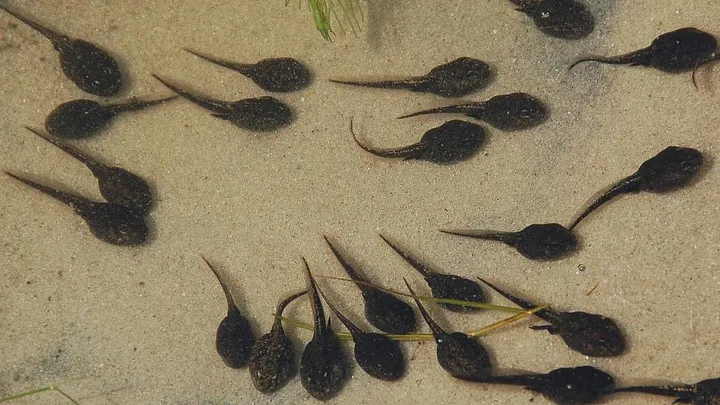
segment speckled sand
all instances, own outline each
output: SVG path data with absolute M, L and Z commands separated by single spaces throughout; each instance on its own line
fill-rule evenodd
M 258 332 L 268 330 L 278 298 L 303 287 L 300 256 L 306 256 L 315 274 L 344 275 L 320 236 L 331 235 L 375 280 L 400 289 L 402 275 L 426 292 L 420 277 L 376 236 L 381 231 L 442 271 L 487 278 L 522 295 L 557 307 L 606 314 L 619 322 L 629 337 L 629 351 L 616 359 L 590 359 L 566 349 L 559 338 L 528 330 L 529 320 L 484 338 L 497 366 L 545 372 L 560 366 L 595 365 L 614 375 L 620 384 L 654 381 L 693 382 L 720 375 L 720 316 L 718 171 L 711 158 L 718 156 L 720 71 L 710 66 L 698 72 L 698 91 L 692 87 L 689 74 L 669 75 L 647 69 L 588 64 L 566 71 L 573 58 L 586 53 L 615 54 L 646 46 L 658 34 L 690 25 L 720 35 L 720 3 L 713 0 L 586 0 L 598 19 L 597 30 L 587 39 L 570 42 L 545 37 L 507 1 L 369 0 L 365 31 L 359 37 L 341 36 L 326 44 L 312 26 L 309 12 L 272 1 L 14 1 L 8 4 L 67 34 L 95 41 L 119 57 L 128 82 L 120 97 L 172 94 L 150 76 L 158 73 L 210 96 L 232 100 L 264 94 L 247 79 L 180 51 L 184 46 L 241 61 L 291 55 L 306 62 L 317 76 L 309 90 L 280 97 L 295 108 L 299 118 L 290 128 L 261 136 L 242 131 L 183 100 L 120 118 L 102 135 L 76 144 L 94 155 L 143 175 L 156 187 L 158 202 L 150 217 L 154 232 L 152 243 L 142 248 L 119 248 L 98 242 L 68 207 L 0 175 L 0 397 L 56 382 L 83 405 L 118 404 L 315 404 L 296 379 L 273 397 L 255 392 L 246 370 L 227 369 L 215 352 L 213 335 L 226 307 L 220 287 L 199 256 L 204 255 L 225 275 Z M 396 121 L 395 116 L 448 102 L 430 95 L 352 88 L 328 83 L 327 78 L 396 77 L 419 73 L 463 55 L 487 60 L 497 74 L 491 86 L 467 99 L 480 100 L 511 91 L 527 91 L 545 100 L 553 111 L 550 120 L 538 128 L 510 134 L 488 128 L 489 141 L 481 154 L 466 162 L 448 167 L 380 159 L 359 150 L 349 134 L 349 118 L 354 117 L 358 133 L 378 146 L 403 145 L 450 117 L 433 116 Z M 26 125 L 37 127 L 58 103 L 86 96 L 63 76 L 49 41 L 0 12 L 0 145 L 1 167 L 94 198 L 100 197 L 89 170 L 22 128 Z M 513 230 L 538 221 L 567 223 L 587 199 L 668 145 L 692 146 L 705 152 L 711 164 L 701 180 L 691 187 L 668 195 L 640 194 L 617 199 L 577 227 L 583 247 L 577 254 L 556 262 L 534 263 L 501 244 L 452 237 L 437 232 L 438 228 L 467 227 Z M 410 362 L 407 377 L 395 384 L 377 382 L 358 370 L 333 404 L 513 404 L 549 402 L 520 388 L 475 385 L 450 378 L 436 363 L 433 343 L 405 344 Z M 455 315 L 432 308 L 434 316 L 448 329 L 474 330 L 501 318 L 502 314 Z M 324 287 L 355 320 L 360 320 L 360 296 L 352 285 L 322 281 Z M 607 399 L 607 404 L 669 404 L 671 399 L 636 395 Z M 67 404 L 58 393 L 45 392 L 12 404 Z M 299 300 L 286 314 L 309 321 L 307 300 Z M 288 327 L 299 348 L 311 335 Z

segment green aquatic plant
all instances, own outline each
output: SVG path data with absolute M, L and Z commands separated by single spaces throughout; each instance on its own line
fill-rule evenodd
M 337 23 L 338 32 L 345 33 L 349 29 L 356 37 L 362 30 L 361 23 L 364 19 L 360 0 L 307 0 L 308 6 L 312 14 L 315 25 L 317 29 L 325 40 L 331 41 L 331 34 L 338 34 L 333 28 Z M 300 0 L 298 5 L 301 10 L 303 0 Z M 285 6 L 288 6 L 291 0 L 285 0 Z
M 13 395 L 1 398 L 0 399 L 0 403 L 2 403 L 32 395 L 47 391 L 56 391 L 74 404 L 76 405 L 80 405 L 79 402 L 74 399 L 64 392 L 59 388 L 55 385 L 49 385 Z

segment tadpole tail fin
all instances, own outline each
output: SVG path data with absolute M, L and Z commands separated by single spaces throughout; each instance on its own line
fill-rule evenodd
M 573 219 L 568 227 L 568 229 L 572 231 L 578 224 L 582 220 L 598 208 L 609 201 L 622 194 L 631 191 L 632 189 L 637 183 L 639 179 L 632 175 L 611 186 L 609 189 L 601 191 L 599 196 L 595 199 L 578 215 Z
M 592 55 L 581 58 L 572 63 L 568 69 L 569 71 L 577 65 L 581 63 L 593 61 L 608 64 L 629 64 L 646 66 L 649 62 L 648 60 L 650 55 L 649 48 L 645 48 L 620 55 L 605 57 L 606 56 Z
M 125 102 L 114 104 L 107 105 L 106 108 L 110 109 L 114 113 L 119 113 L 123 112 L 136 111 L 159 104 L 161 104 L 181 97 L 179 94 L 159 99 L 142 101 L 133 99 L 133 100 L 129 102 Z
M 244 75 L 248 73 L 252 65 L 250 64 L 234 62 L 232 61 L 220 58 L 214 57 L 208 54 L 203 53 L 186 48 L 181 48 L 185 51 L 202 59 L 219 66 L 229 69 L 234 70 Z
M 0 4 L 0 9 L 6 12 L 43 35 L 53 43 L 53 45 L 58 45 L 64 40 L 68 40 L 65 36 L 60 34 L 17 12 L 11 9 L 7 6 L 3 4 Z
M 435 114 L 462 114 L 477 113 L 481 107 L 480 103 L 469 103 L 465 104 L 461 104 L 455 105 L 445 106 L 424 110 L 409 114 L 398 117 L 396 118 L 401 119 L 408 118 L 422 115 Z
M 692 72 L 691 77 L 692 82 L 695 88 L 698 89 L 697 83 L 696 80 L 696 73 L 699 68 L 708 63 L 713 62 L 720 60 L 720 53 L 714 53 L 711 57 L 706 60 L 702 61 L 703 62 L 698 61 L 695 66 Z
M 511 242 L 512 237 L 515 233 L 502 231 L 486 230 L 446 230 L 440 229 L 439 231 L 447 234 L 466 237 L 478 239 L 490 240 L 497 241 L 505 243 Z
M 608 392 L 611 393 L 631 392 L 644 393 L 655 395 L 674 397 L 683 397 L 683 394 L 688 393 L 692 393 L 694 387 L 691 385 L 681 385 L 677 386 L 635 386 L 616 388 Z
M 171 90 L 186 99 L 200 106 L 216 113 L 224 113 L 228 111 L 228 103 L 210 98 L 202 97 L 189 92 L 165 80 L 157 75 L 153 74 L 155 78 Z

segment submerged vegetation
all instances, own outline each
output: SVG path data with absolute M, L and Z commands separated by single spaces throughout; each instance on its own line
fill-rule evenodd
M 331 34 L 345 33 L 351 30 L 355 36 L 362 31 L 361 21 L 364 21 L 363 11 L 359 0 L 307 0 L 308 6 L 312 14 L 314 23 L 317 29 L 325 40 L 331 41 Z M 297 8 L 302 9 L 302 3 L 306 0 L 299 0 Z M 288 6 L 291 0 L 285 0 L 285 6 Z M 338 26 L 337 32 L 333 27 Z

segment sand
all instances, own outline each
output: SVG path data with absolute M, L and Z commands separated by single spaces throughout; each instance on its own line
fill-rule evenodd
M 258 332 L 268 330 L 279 298 L 304 287 L 300 257 L 306 257 L 315 275 L 344 275 L 321 237 L 329 234 L 372 278 L 398 289 L 407 276 L 418 290 L 427 291 L 420 277 L 376 236 L 381 231 L 441 271 L 472 277 L 482 276 L 521 295 L 564 309 L 601 313 L 618 321 L 629 338 L 628 352 L 618 358 L 590 359 L 567 349 L 559 338 L 526 328 L 539 322 L 527 320 L 482 338 L 498 367 L 545 372 L 561 366 L 594 365 L 614 375 L 620 385 L 641 382 L 693 382 L 720 375 L 718 245 L 718 169 L 711 161 L 718 155 L 717 68 L 707 67 L 698 72 L 696 91 L 688 74 L 670 75 L 648 69 L 588 64 L 566 71 L 578 54 L 619 54 L 648 45 L 656 35 L 690 25 L 718 34 L 716 1 L 587 1 L 599 23 L 589 38 L 570 42 L 544 36 L 507 1 L 496 1 L 370 0 L 363 34 L 337 36 L 326 44 L 312 26 L 309 12 L 274 1 L 79 2 L 13 1 L 10 5 L 67 34 L 94 41 L 119 56 L 128 83 L 119 98 L 170 95 L 150 74 L 157 73 L 207 95 L 231 101 L 266 94 L 239 74 L 208 64 L 180 49 L 186 47 L 243 62 L 274 56 L 293 56 L 309 64 L 317 78 L 306 91 L 280 96 L 298 112 L 293 126 L 271 134 L 252 134 L 213 117 L 199 107 L 180 100 L 120 118 L 103 134 L 75 144 L 107 162 L 130 169 L 153 182 L 158 201 L 151 215 L 152 242 L 140 248 L 119 248 L 97 241 L 71 209 L 4 176 L 0 186 L 0 397 L 55 383 L 82 404 L 280 404 L 314 403 L 296 379 L 272 397 L 255 392 L 246 370 L 227 369 L 214 350 L 215 331 L 226 305 L 220 286 L 199 256 L 204 255 L 227 277 L 236 298 Z M 327 78 L 390 78 L 419 74 L 462 55 L 486 60 L 497 74 L 489 88 L 466 98 L 481 101 L 497 94 L 523 90 L 545 100 L 551 109 L 551 119 L 535 129 L 508 134 L 488 127 L 488 143 L 475 158 L 453 166 L 380 159 L 363 152 L 352 142 L 348 122 L 353 116 L 359 136 L 381 148 L 406 144 L 450 117 L 429 116 L 397 121 L 396 116 L 449 102 L 432 95 L 354 88 L 328 83 Z M 94 178 L 86 168 L 22 128 L 41 128 L 45 116 L 60 102 L 88 97 L 63 76 L 50 42 L 4 13 L 0 17 L 0 154 L 3 168 L 99 200 Z M 443 235 L 440 227 L 516 230 L 532 223 L 567 222 L 595 192 L 635 170 L 639 164 L 669 145 L 692 146 L 706 154 L 709 168 L 695 185 L 667 195 L 639 194 L 620 198 L 590 216 L 577 229 L 583 248 L 561 261 L 531 262 L 504 245 Z M 333 404 L 486 404 L 549 403 L 538 395 L 518 388 L 475 385 L 453 379 L 437 365 L 432 342 L 404 344 L 410 361 L 406 378 L 394 384 L 375 381 L 357 369 Z M 362 325 L 360 296 L 352 285 L 321 280 L 321 285 L 346 313 Z M 430 309 L 446 329 L 474 330 L 504 317 L 500 312 L 459 315 Z M 11 402 L 15 404 L 69 404 L 58 393 L 46 392 Z M 663 404 L 672 399 L 631 395 L 606 399 L 608 404 Z M 310 321 L 306 299 L 289 306 L 287 316 Z M 310 333 L 287 328 L 300 350 Z M 492 303 L 508 304 L 495 294 Z

